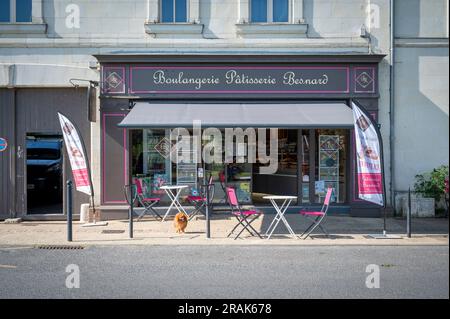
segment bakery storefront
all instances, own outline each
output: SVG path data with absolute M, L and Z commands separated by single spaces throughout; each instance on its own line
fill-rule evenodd
M 270 203 L 262 198 L 267 195 L 294 195 L 298 200 L 292 208 L 319 205 L 324 201 L 324 188 L 333 187 L 333 213 L 345 213 L 353 215 L 379 215 L 379 208 L 358 199 L 355 168 L 355 144 L 353 138 L 351 100 L 358 101 L 376 120 L 378 116 L 378 65 L 384 55 L 347 55 L 307 56 L 303 55 L 239 56 L 195 55 L 190 56 L 122 55 L 96 55 L 101 65 L 101 92 L 100 97 L 101 131 L 101 196 L 102 218 L 126 205 L 123 188 L 133 178 L 141 181 L 147 196 L 163 198 L 160 207 L 168 206 L 170 202 L 159 187 L 169 184 L 189 185 L 185 194 L 198 192 L 201 175 L 212 176 L 215 184 L 214 208 L 225 204 L 224 185 L 235 187 L 240 203 L 268 208 Z M 183 143 L 175 143 L 173 136 L 181 131 L 188 136 L 188 146 L 182 148 Z

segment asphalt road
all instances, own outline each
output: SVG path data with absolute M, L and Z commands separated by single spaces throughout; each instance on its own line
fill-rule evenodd
M 449 298 L 449 248 L 444 246 L 428 247 L 291 247 L 269 246 L 259 247 L 239 246 L 228 247 L 218 246 L 161 246 L 153 247 L 131 246 L 114 247 L 89 247 L 82 250 L 43 250 L 32 248 L 0 248 L 0 299 L 7 298 Z M 378 265 L 380 270 L 380 288 L 366 288 L 366 267 L 370 264 Z M 78 265 L 80 273 L 80 288 L 67 289 L 66 277 L 75 274 L 66 272 L 66 267 L 71 264 Z

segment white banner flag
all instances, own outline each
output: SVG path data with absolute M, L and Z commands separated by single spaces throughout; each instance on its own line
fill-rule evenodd
M 381 154 L 380 143 L 375 126 L 371 119 L 365 115 L 363 111 L 354 103 L 352 103 L 354 122 L 355 138 L 356 142 L 358 187 L 359 193 L 359 198 L 382 206 L 384 205 L 383 196 L 383 182 L 381 160 L 382 162 Z
M 60 123 L 63 133 L 65 144 L 68 154 L 75 184 L 77 190 L 91 196 L 91 188 L 90 177 L 86 157 L 84 153 L 84 149 L 78 132 L 74 125 L 62 114 L 58 113 Z

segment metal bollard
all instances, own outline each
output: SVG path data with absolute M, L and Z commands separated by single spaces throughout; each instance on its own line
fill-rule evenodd
M 133 238 L 134 234 L 133 226 L 133 222 L 134 200 L 135 200 L 133 192 L 134 188 L 132 183 L 130 186 L 130 200 L 129 219 L 129 237 L 130 239 Z
M 72 242 L 72 222 L 73 218 L 72 207 L 72 181 L 68 180 L 67 183 L 67 190 L 66 203 L 67 223 L 67 241 Z
M 206 188 L 206 212 L 205 210 L 206 216 L 206 238 L 210 239 L 211 238 L 210 231 L 210 211 L 209 213 L 210 207 L 210 198 L 209 189 L 209 185 L 207 185 Z
M 408 191 L 408 204 L 407 221 L 407 237 L 410 238 L 411 238 L 411 188 L 409 188 Z

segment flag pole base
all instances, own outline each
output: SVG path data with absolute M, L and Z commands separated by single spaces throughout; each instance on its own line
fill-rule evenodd
M 108 224 L 108 222 L 94 222 L 92 223 L 87 223 L 80 226 L 83 227 L 87 227 L 102 226 L 107 226 Z

